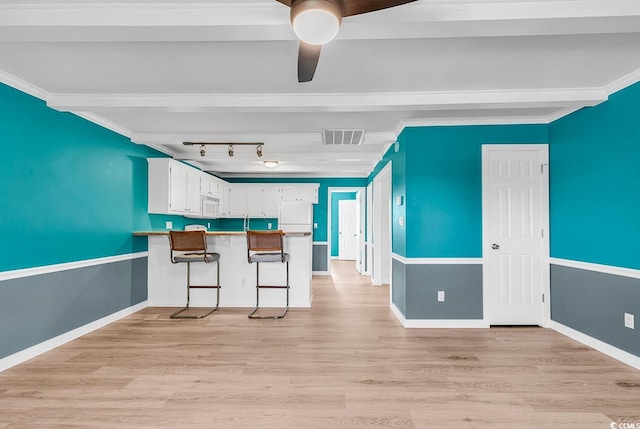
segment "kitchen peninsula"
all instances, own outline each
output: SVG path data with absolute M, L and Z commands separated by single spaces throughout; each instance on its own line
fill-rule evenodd
M 220 253 L 220 307 L 254 307 L 256 302 L 256 269 L 255 264 L 249 264 L 247 260 L 246 234 L 242 231 L 208 231 L 206 234 L 209 251 Z M 186 298 L 186 264 L 172 264 L 169 257 L 170 253 L 168 231 L 142 231 L 133 233 L 137 236 L 148 236 L 148 306 L 173 307 L 185 306 Z M 289 266 L 290 290 L 290 307 L 310 307 L 312 299 L 311 274 L 312 253 L 312 237 L 310 232 L 286 232 L 284 238 L 284 250 L 290 255 Z M 286 265 L 274 263 L 260 265 L 261 284 L 285 284 Z M 193 284 L 215 284 L 216 265 L 212 264 L 192 264 L 191 275 Z M 281 290 L 267 289 L 260 292 L 260 305 L 266 307 L 282 307 L 285 302 L 285 293 Z M 215 291 L 196 289 L 191 291 L 191 307 L 210 307 L 215 305 Z
M 318 184 L 274 183 L 267 184 L 231 183 L 196 169 L 189 165 L 170 158 L 148 158 L 148 213 L 164 215 L 179 215 L 192 219 L 226 219 L 244 220 L 244 231 L 210 231 L 206 232 L 208 251 L 220 253 L 220 307 L 254 307 L 256 303 L 256 264 L 248 264 L 246 234 L 251 219 L 277 219 L 278 228 L 284 231 L 284 251 L 289 254 L 290 307 L 310 307 L 312 298 L 311 287 L 312 265 L 312 205 L 318 203 Z M 178 307 L 186 304 L 186 268 L 184 264 L 171 264 L 168 230 L 135 232 L 136 236 L 148 236 L 148 305 Z M 260 265 L 261 284 L 286 284 L 286 264 L 270 263 Z M 191 273 L 192 285 L 215 284 L 216 264 L 192 264 Z M 286 303 L 284 291 L 275 289 L 266 289 L 260 292 L 260 305 L 266 307 L 281 307 Z M 197 307 L 210 307 L 215 305 L 215 294 L 209 289 L 192 289 L 190 306 Z

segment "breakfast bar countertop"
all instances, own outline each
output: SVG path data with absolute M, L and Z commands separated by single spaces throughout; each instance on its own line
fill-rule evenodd
M 246 235 L 246 231 L 205 231 L 205 234 L 211 236 L 242 236 Z M 159 230 L 157 231 L 137 231 L 133 232 L 133 236 L 161 236 L 169 234 L 169 230 Z M 293 231 L 289 231 L 284 233 L 285 236 L 310 236 L 312 232 L 305 231 L 297 232 Z

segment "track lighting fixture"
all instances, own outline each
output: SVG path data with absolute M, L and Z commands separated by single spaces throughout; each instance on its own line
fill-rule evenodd
M 229 158 L 230 157 L 234 157 L 235 151 L 235 146 L 248 146 L 246 145 L 256 146 L 256 154 L 260 159 L 263 155 L 263 150 L 264 142 L 183 142 L 183 145 L 188 146 L 200 146 L 200 156 L 203 157 L 206 155 L 206 146 L 211 145 L 226 145 Z

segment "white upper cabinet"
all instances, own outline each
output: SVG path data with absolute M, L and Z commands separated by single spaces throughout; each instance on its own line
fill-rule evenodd
M 220 213 L 221 217 L 231 217 L 231 206 L 230 199 L 231 185 L 224 181 L 220 180 Z
M 295 201 L 302 202 L 306 202 L 314 204 L 318 204 L 318 184 L 293 184 L 291 185 L 280 185 L 280 191 L 281 201 L 291 202 Z
M 230 187 L 229 196 L 229 213 L 226 217 L 232 217 L 232 218 L 248 216 L 247 201 L 247 187 L 242 185 L 237 185 L 235 184 Z
M 179 214 L 197 217 L 200 213 L 200 185 L 201 171 L 169 158 L 148 158 L 148 212 L 160 214 Z
M 200 192 L 203 196 L 220 199 L 222 195 L 222 180 L 207 173 L 201 173 L 201 177 Z
M 268 185 L 246 185 L 247 195 L 247 212 L 249 217 L 278 217 L 280 198 L 278 186 Z
M 318 202 L 318 184 L 274 184 L 242 183 L 232 184 L 190 166 L 169 158 L 148 158 L 149 167 L 148 212 L 160 214 L 176 214 L 188 217 L 202 217 L 202 198 L 213 198 L 219 200 L 219 217 L 236 218 L 249 217 L 278 218 L 280 202 L 306 202 L 314 204 Z

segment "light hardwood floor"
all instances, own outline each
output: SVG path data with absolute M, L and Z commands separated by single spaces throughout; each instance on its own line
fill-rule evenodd
M 314 300 L 312 309 L 292 309 L 284 320 L 248 320 L 247 309 L 223 309 L 202 320 L 169 320 L 172 309 L 151 307 L 0 374 L 0 428 L 448 428 L 609 428 L 612 421 L 640 422 L 640 372 L 548 329 L 530 328 L 459 330 L 403 329 L 389 309 L 389 288 L 371 286 L 367 277 L 359 277 L 350 262 L 338 262 L 333 265 L 333 277 L 314 277 Z

